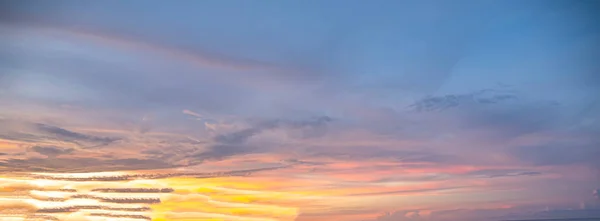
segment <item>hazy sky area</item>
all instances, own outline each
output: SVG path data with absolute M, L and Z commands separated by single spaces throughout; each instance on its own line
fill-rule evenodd
M 4 0 L 0 2 L 0 179 L 31 172 L 62 172 L 151 171 L 176 168 L 192 172 L 252 170 L 252 174 L 241 177 L 218 177 L 187 182 L 184 178 L 164 181 L 174 188 L 198 188 L 203 185 L 220 188 L 253 190 L 279 200 L 266 202 L 298 211 L 284 218 L 270 220 L 325 221 L 486 221 L 523 218 L 547 218 L 600 216 L 600 21 L 600 1 L 568 0 L 475 0 L 471 1 L 331 0 L 278 1 L 274 0 L 184 0 L 174 1 L 132 0 L 66 1 Z M 183 216 L 169 220 L 187 220 Z

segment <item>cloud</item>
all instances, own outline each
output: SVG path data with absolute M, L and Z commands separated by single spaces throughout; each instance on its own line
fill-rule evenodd
M 11 118 L 0 120 L 0 137 L 15 142 L 22 142 L 17 146 L 11 147 L 10 152 L 0 156 L 0 171 L 23 171 L 69 172 L 78 171 L 82 172 L 110 170 L 147 169 L 167 168 L 192 165 L 200 162 L 186 160 L 187 155 L 201 148 L 205 141 L 193 140 L 186 138 L 182 140 L 181 135 L 160 133 L 149 133 L 141 134 L 130 131 L 121 131 L 83 130 L 87 131 L 94 131 L 93 134 L 76 131 L 44 123 L 37 123 L 21 120 L 8 120 Z M 41 155 L 48 156 L 49 158 L 40 157 Z
M 448 109 L 457 107 L 460 105 L 487 105 L 498 104 L 509 101 L 518 99 L 514 93 L 509 93 L 501 91 L 493 90 L 489 89 L 485 89 L 466 94 L 451 95 L 435 96 L 429 96 L 422 99 L 409 106 L 411 108 L 419 112 L 440 111 Z
M 533 171 L 522 170 L 508 169 L 486 169 L 484 170 L 480 170 L 469 172 L 468 175 L 475 176 L 475 177 L 490 178 L 508 177 L 527 176 L 535 176 L 543 174 L 541 172 Z
M 32 150 L 43 155 L 45 155 L 49 157 L 53 157 L 61 155 L 69 154 L 73 152 L 75 150 L 72 148 L 63 148 L 52 146 L 34 146 L 30 149 Z
M 324 116 L 316 117 L 303 120 L 272 120 L 260 121 L 253 126 L 249 128 L 237 131 L 227 134 L 219 135 L 214 138 L 216 142 L 227 144 L 237 144 L 246 142 L 247 139 L 260 133 L 267 130 L 276 129 L 280 128 L 286 130 L 294 130 L 299 129 L 302 133 L 302 138 L 308 138 L 322 135 L 324 133 L 323 129 L 332 121 L 332 117 Z
M 48 33 L 62 34 L 70 37 L 74 37 L 115 47 L 119 47 L 138 50 L 144 52 L 148 52 L 181 60 L 202 67 L 209 67 L 221 69 L 226 69 L 250 71 L 255 70 L 284 70 L 276 65 L 249 59 L 238 59 L 204 51 L 186 49 L 174 47 L 140 38 L 130 38 L 124 37 L 123 33 L 114 33 L 98 31 L 99 29 L 79 27 L 75 28 L 66 26 L 62 26 L 56 23 L 52 24 L 48 22 L 28 20 L 22 20 L 23 16 L 19 19 L 10 21 L 14 29 L 21 31 L 36 31 Z
M 239 176 L 246 176 L 255 173 L 282 169 L 290 167 L 294 165 L 284 165 L 282 166 L 267 167 L 238 170 L 232 170 L 212 172 L 161 172 L 130 174 L 114 175 L 110 174 L 106 175 L 98 175 L 92 174 L 88 176 L 78 177 L 67 176 L 53 175 L 31 175 L 32 178 L 40 179 L 70 181 L 120 181 L 142 179 L 162 179 L 176 177 L 211 178 Z
M 547 134 L 560 132 L 561 128 L 572 126 L 574 118 L 564 111 L 574 108 L 552 100 L 535 99 L 513 91 L 507 91 L 492 89 L 485 89 L 463 94 L 437 96 L 424 98 L 409 106 L 409 110 L 415 112 L 414 116 L 420 124 L 425 124 L 423 131 L 437 131 L 437 133 L 455 133 L 472 134 L 477 133 L 480 137 L 484 136 L 488 140 L 506 140 L 529 135 L 542 133 Z M 445 124 L 433 127 L 436 121 L 444 121 Z
M 273 129 L 279 127 L 278 121 L 268 121 L 266 122 L 262 122 L 250 128 L 244 129 L 230 133 L 226 134 L 218 135 L 214 137 L 214 141 L 219 143 L 226 144 L 241 144 L 246 142 L 249 138 L 258 134 L 266 130 Z
M 0 137 L 8 140 L 34 143 L 39 142 L 57 142 L 62 143 L 66 142 L 75 144 L 81 147 L 86 148 L 106 146 L 114 143 L 122 139 L 118 137 L 106 137 L 80 133 L 56 126 L 42 123 L 38 123 L 14 119 L 0 119 Z
M 0 171 L 5 172 L 91 172 L 108 171 L 125 170 L 169 168 L 178 166 L 167 162 L 156 159 L 119 158 L 95 158 L 76 156 L 63 157 L 58 158 L 42 158 L 32 157 L 23 159 L 15 158 L 4 159 L 2 163 L 0 160 Z
M 167 42 L 134 33 L 107 31 L 96 25 L 74 27 L 70 25 L 46 21 L 35 21 L 23 17 L 5 22 L 2 27 L 15 34 L 7 37 L 16 37 L 45 36 L 44 41 L 67 45 L 67 52 L 82 52 L 79 50 L 100 47 L 115 57 L 107 56 L 101 52 L 96 54 L 76 53 L 84 56 L 75 56 L 62 50 L 56 50 L 46 47 L 33 48 L 40 54 L 51 53 L 61 55 L 50 58 L 44 58 L 30 54 L 32 47 L 16 44 L 12 46 L 27 48 L 20 52 L 10 51 L 11 56 L 21 58 L 21 64 L 45 62 L 54 64 L 68 60 L 77 62 L 64 63 L 62 70 L 56 72 L 53 76 L 62 76 L 78 85 L 62 85 L 55 89 L 70 92 L 74 88 L 84 88 L 91 94 L 79 93 L 69 93 L 68 97 L 79 97 L 102 94 L 91 99 L 82 99 L 77 101 L 88 103 L 92 101 L 110 101 L 111 105 L 136 106 L 159 102 L 163 105 L 182 107 L 191 104 L 195 104 L 194 109 L 210 109 L 231 110 L 236 103 L 244 101 L 241 97 L 246 97 L 255 91 L 271 92 L 280 89 L 282 85 L 292 85 L 318 81 L 323 75 L 320 67 L 309 64 L 301 64 L 294 59 L 290 62 L 283 61 L 273 62 L 209 50 L 204 45 L 187 45 L 183 47 L 172 42 Z M 154 74 L 144 75 L 143 85 L 138 83 L 140 77 L 138 63 L 146 62 L 140 66 L 152 66 L 162 69 L 168 68 L 169 72 L 178 73 L 175 77 L 164 77 Z M 116 63 L 123 54 L 127 54 L 130 59 L 136 61 L 126 64 Z M 228 98 L 221 100 L 212 95 L 216 91 L 220 92 L 218 98 Z M 173 79 L 178 79 L 178 86 L 172 85 Z M 34 71 L 32 66 L 25 66 L 27 71 Z M 211 79 L 211 83 L 200 83 L 205 81 L 206 77 Z M 19 42 L 20 40 L 11 39 L 7 42 Z M 42 96 L 51 97 L 56 95 L 47 94 Z M 18 80 L 24 76 L 15 75 Z M 171 64 L 178 64 L 175 69 Z M 153 71 L 142 71 L 146 74 Z M 123 90 L 128 87 L 133 90 Z M 21 67 L 20 63 L 14 66 Z
M 71 131 L 66 129 L 50 125 L 37 123 L 36 125 L 38 130 L 56 136 L 56 138 L 61 140 L 74 142 L 77 143 L 82 141 L 85 142 L 89 142 L 97 144 L 97 146 L 103 146 L 108 145 L 116 141 L 120 140 L 119 138 L 109 137 L 101 137 L 89 135 L 84 134 Z
M 552 170 L 564 165 L 596 165 L 592 158 L 598 155 L 591 147 L 565 142 L 564 148 L 542 148 L 538 143 L 565 138 L 575 140 L 585 136 L 564 136 L 572 95 L 567 90 L 538 89 L 539 85 L 526 83 L 559 78 L 534 66 L 555 67 L 520 58 L 523 55 L 533 59 L 542 55 L 530 52 L 553 52 L 537 48 L 551 42 L 546 38 L 531 45 L 523 36 L 533 30 L 545 35 L 564 31 L 520 27 L 518 36 L 498 37 L 509 24 L 529 17 L 530 8 L 521 7 L 515 13 L 495 10 L 503 7 L 492 7 L 482 13 L 475 6 L 471 11 L 487 18 L 464 16 L 461 9 L 447 14 L 448 9 L 465 8 L 451 4 L 424 4 L 425 14 L 391 2 L 381 10 L 350 2 L 342 10 L 350 18 L 362 10 L 377 11 L 379 15 L 360 21 L 367 28 L 350 39 L 340 36 L 330 25 L 305 30 L 313 18 L 318 25 L 337 23 L 321 16 L 341 18 L 328 10 L 301 14 L 315 15 L 309 19 L 285 18 L 274 22 L 262 13 L 259 16 L 266 22 L 250 22 L 254 25 L 227 29 L 234 26 L 211 23 L 203 28 L 196 18 L 193 29 L 185 29 L 187 19 L 176 19 L 181 26 L 152 22 L 151 26 L 128 27 L 136 21 L 114 24 L 110 16 L 133 10 L 95 9 L 82 20 L 72 20 L 81 24 L 94 20 L 94 24 L 118 31 L 106 32 L 87 25 L 87 29 L 45 25 L 20 26 L 20 23 L 0 27 L 9 36 L 0 36 L 0 56 L 13 58 L 0 63 L 0 115 L 12 112 L 29 121 L 23 125 L 8 125 L 0 120 L 0 138 L 21 141 L 0 157 L 0 171 L 7 172 L 88 172 L 183 167 L 182 170 L 208 171 L 218 167 L 250 168 L 253 165 L 266 170 L 259 177 L 243 177 L 262 170 L 224 169 L 222 173 L 185 173 L 158 174 L 153 172 L 144 176 L 85 177 L 85 183 L 93 180 L 134 180 L 184 176 L 207 178 L 189 186 L 205 187 L 209 181 L 218 180 L 218 186 L 251 186 L 257 183 L 281 191 L 298 191 L 298 195 L 335 195 L 331 204 L 357 204 L 356 210 L 383 204 L 398 206 L 403 210 L 387 220 L 429 219 L 426 211 L 407 208 L 414 205 L 508 200 L 546 200 L 562 193 L 549 187 L 551 176 L 539 176 L 542 173 L 560 176 Z M 478 88 L 490 88 L 483 84 L 497 80 L 523 80 L 529 93 Z M 306 42 L 320 38 L 314 35 L 321 29 L 334 32 L 330 41 L 307 48 Z M 220 13 L 209 7 L 211 13 L 225 16 L 224 22 L 248 21 L 230 17 L 255 13 L 260 4 L 242 13 Z M 292 157 L 293 168 L 267 170 L 270 165 Z M 316 53 L 315 56 L 298 56 L 286 65 L 276 65 L 290 60 L 274 54 Z M 556 27 L 541 23 L 537 16 L 557 15 L 557 12 L 533 14 L 535 27 Z M 39 107 L 81 105 L 80 111 Z M 82 14 L 61 13 L 71 7 L 55 7 L 62 18 Z M 466 93 L 444 93 L 448 89 L 476 88 Z M 140 35 L 158 33 L 164 41 L 158 42 Z M 425 97 L 402 110 L 415 97 L 423 97 L 433 91 L 443 92 Z M 141 116 L 153 116 L 152 132 Z M 488 190 L 521 188 L 507 194 Z M 93 19 L 95 13 L 113 13 L 99 20 Z M 593 125 L 595 106 L 586 111 Z M 436 215 L 461 214 L 460 211 L 435 212 Z M 346 23 L 345 29 L 355 29 L 356 21 Z M 257 33 L 254 24 L 268 24 Z M 555 16 L 562 24 L 577 24 Z M 311 73 L 305 66 L 321 66 Z M 318 79 L 330 71 L 341 73 Z M 266 33 L 277 39 L 255 37 Z M 535 47 L 534 51 L 517 51 L 521 48 Z M 491 54 L 486 45 L 493 41 L 493 51 Z M 499 32 L 488 32 L 500 23 Z M 310 198 L 315 204 L 326 198 Z M 147 15 L 130 16 L 134 21 Z M 270 28 L 292 28 L 283 32 Z M 238 119 L 259 119 L 248 123 Z M 444 220 L 465 220 L 450 216 Z M 570 181 L 564 178 L 555 187 Z M 212 49 L 197 49 L 203 44 Z M 544 36 L 526 36 L 534 40 Z M 408 9 L 405 14 L 394 9 Z M 512 43 L 526 43 L 510 48 Z M 217 53 L 221 49 L 232 53 Z M 202 122 L 188 120 L 202 118 Z
M 330 117 L 324 116 L 305 119 L 307 120 L 265 120 L 254 123 L 251 127 L 224 134 L 220 134 L 214 137 L 213 138 L 214 144 L 210 146 L 208 151 L 204 151 L 193 156 L 200 159 L 215 158 L 221 158 L 231 156 L 238 154 L 243 154 L 255 151 L 260 151 L 256 146 L 247 143 L 249 139 L 262 133 L 268 130 L 280 129 L 289 132 L 300 130 L 301 138 L 307 138 L 316 137 L 324 135 L 327 126 L 332 120 Z M 269 148 L 264 146 L 260 149 L 267 149 Z
M 203 116 L 200 114 L 190 110 L 185 109 L 181 112 L 187 115 L 189 115 L 197 118 L 198 119 L 203 119 Z

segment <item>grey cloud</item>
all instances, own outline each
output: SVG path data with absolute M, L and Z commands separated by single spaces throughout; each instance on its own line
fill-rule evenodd
M 0 172 L 74 172 L 91 172 L 110 171 L 123 170 L 146 169 L 155 169 L 176 167 L 177 166 L 157 159 L 133 159 L 129 158 L 121 159 L 105 159 L 78 157 L 46 158 L 34 158 L 20 159 L 7 159 L 3 161 L 0 161 Z
M 360 126 L 378 134 L 384 134 L 404 139 L 435 139 L 444 134 L 455 134 L 459 135 L 464 131 L 474 130 L 489 131 L 490 136 L 496 136 L 503 139 L 523 134 L 552 128 L 561 119 L 559 113 L 559 106 L 549 102 L 531 101 L 521 98 L 514 92 L 509 89 L 499 88 L 501 89 L 485 89 L 463 94 L 453 94 L 427 97 L 417 101 L 403 109 L 382 108 L 376 109 L 370 109 L 366 108 L 362 111 L 357 113 L 361 119 Z
M 517 96 L 511 93 L 503 92 L 495 90 L 487 89 L 465 94 L 450 95 L 436 96 L 429 96 L 420 100 L 409 106 L 411 108 L 419 112 L 440 111 L 459 106 L 459 105 L 480 104 L 496 104 L 504 102 L 511 100 L 516 100 Z
M 481 170 L 470 172 L 468 175 L 485 178 L 493 178 L 504 177 L 525 176 L 535 176 L 543 174 L 541 172 L 533 171 L 520 170 L 502 169 L 488 169 L 486 170 Z
M 307 138 L 321 136 L 325 133 L 325 129 L 328 123 L 332 121 L 331 117 L 323 116 L 303 120 L 274 120 L 260 121 L 256 123 L 252 127 L 236 131 L 231 133 L 218 135 L 213 138 L 214 144 L 210 146 L 208 151 L 194 154 L 193 157 L 198 159 L 217 158 L 221 158 L 239 154 L 244 154 L 250 152 L 257 151 L 258 147 L 246 143 L 248 139 L 261 133 L 267 130 L 280 129 L 287 131 L 301 130 L 301 138 Z M 261 149 L 264 149 L 268 147 L 262 146 Z
M 278 128 L 280 126 L 278 121 L 270 121 L 268 122 L 263 122 L 253 127 L 236 131 L 231 133 L 218 135 L 213 138 L 214 144 L 209 147 L 209 151 L 204 152 L 196 154 L 192 157 L 200 159 L 214 158 L 218 159 L 238 154 L 242 154 L 250 152 L 256 149 L 252 146 L 245 143 L 250 138 L 266 130 Z
M 257 147 L 251 145 L 243 144 L 216 144 L 210 146 L 208 151 L 204 151 L 200 153 L 195 154 L 190 157 L 201 160 L 208 159 L 221 159 L 232 156 L 237 155 L 246 154 L 255 151 Z
M 309 138 L 320 137 L 324 135 L 327 131 L 327 125 L 333 121 L 333 119 L 327 116 L 322 116 L 318 117 L 315 117 L 308 120 L 302 121 L 292 121 L 285 124 L 291 129 L 290 134 L 295 135 L 300 138 Z
M 34 146 L 30 148 L 32 150 L 43 155 L 50 156 L 48 157 L 53 157 L 61 155 L 69 154 L 73 152 L 75 150 L 72 148 L 63 148 L 52 146 Z
M 4 134 L 0 134 L 0 138 L 8 140 L 22 141 L 27 142 L 36 142 L 44 139 L 44 137 L 38 136 L 31 134 L 24 133 L 20 132 L 16 132 L 10 131 L 11 132 L 7 132 Z
M 80 141 L 94 143 L 101 146 L 110 144 L 116 141 L 120 140 L 120 138 L 108 137 L 101 137 L 90 135 L 79 133 L 62 128 L 55 126 L 44 124 L 38 123 L 36 125 L 37 129 L 48 134 L 53 135 L 60 140 L 69 141 L 77 143 L 82 142 Z
M 333 120 L 331 117 L 325 116 L 320 116 L 318 117 L 314 117 L 310 119 L 302 121 L 291 121 L 286 124 L 290 124 L 289 125 L 296 128 L 313 127 L 325 126 L 325 125 Z
M 222 136 L 218 136 L 217 138 L 228 138 L 224 141 L 242 141 L 263 131 L 271 129 L 282 129 L 291 132 L 299 130 L 301 134 L 300 138 L 308 138 L 322 136 L 325 132 L 326 126 L 334 120 L 330 117 L 326 116 L 319 116 L 317 117 L 313 117 L 306 119 L 295 120 L 281 119 L 270 120 L 262 121 L 258 121 L 253 127 Z
M 137 137 L 124 137 L 128 136 L 139 136 L 139 134 L 123 134 L 118 137 L 108 136 L 99 136 L 92 134 L 77 132 L 56 126 L 39 123 L 32 123 L 24 121 L 2 119 L 9 124 L 0 124 L 0 138 L 16 141 L 25 141 L 33 144 L 24 145 L 19 154 L 7 154 L 0 159 L 0 171 L 41 171 L 68 172 L 72 171 L 91 172 L 107 170 L 155 169 L 194 165 L 202 162 L 190 157 L 190 153 L 198 152 L 204 144 L 209 145 L 209 142 L 189 139 L 176 136 L 153 135 L 147 134 L 141 139 Z M 114 145 L 131 146 L 152 146 L 139 151 L 140 155 L 123 157 L 119 155 L 119 149 Z M 94 158 L 80 155 L 76 150 L 81 149 L 108 146 L 97 149 L 99 156 Z M 25 155 L 29 151 L 50 157 L 29 157 Z
M 122 140 L 122 138 L 116 137 L 104 137 L 81 133 L 56 126 L 42 123 L 37 123 L 19 120 L 17 119 L 0 119 L 0 138 L 11 140 L 30 142 L 49 141 L 69 142 L 80 146 L 81 147 L 96 147 L 109 145 L 117 141 Z
M 440 96 L 436 97 L 429 97 L 419 101 L 409 106 L 418 116 L 429 117 L 447 117 L 457 124 L 451 124 L 452 128 L 446 128 L 446 130 L 462 131 L 471 130 L 487 131 L 490 138 L 495 138 L 501 140 L 510 139 L 519 136 L 540 132 L 555 132 L 572 124 L 572 120 L 566 115 L 564 111 L 567 107 L 555 101 L 534 100 L 521 98 L 511 91 L 503 91 L 492 89 L 487 89 L 465 94 Z
M 250 128 L 245 129 L 237 131 L 227 134 L 219 135 L 214 138 L 214 141 L 225 144 L 240 144 L 246 142 L 249 138 L 258 134 L 265 130 L 277 128 L 279 126 L 279 122 L 275 121 L 270 122 L 265 122 Z

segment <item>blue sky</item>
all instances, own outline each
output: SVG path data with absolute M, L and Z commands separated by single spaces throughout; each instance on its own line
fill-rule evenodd
M 365 214 L 384 211 L 391 212 L 380 221 L 400 213 L 405 220 L 448 220 L 441 211 L 462 211 L 454 215 L 480 219 L 549 207 L 556 209 L 578 208 L 582 202 L 599 207 L 591 192 L 600 186 L 599 114 L 599 42 L 600 26 L 594 13 L 599 5 L 593 1 L 253 1 L 7 1 L 0 23 L 0 106 L 0 136 L 0 145 L 7 145 L 0 159 L 2 171 L 27 171 L 42 167 L 50 171 L 65 172 L 66 166 L 52 162 L 59 159 L 79 166 L 81 171 L 111 170 L 116 159 L 123 159 L 120 169 L 152 169 L 193 166 L 235 159 L 248 160 L 257 154 L 269 156 L 254 160 L 266 165 L 278 160 L 315 161 L 312 169 L 296 168 L 298 177 L 312 177 L 305 188 L 320 189 L 320 179 L 327 180 L 336 188 L 344 189 L 344 182 L 362 182 L 374 197 L 379 192 L 390 192 L 382 202 L 364 201 Z M 425 193 L 411 196 L 416 205 L 409 211 L 393 205 L 411 206 L 396 195 L 406 189 L 393 186 L 406 179 L 437 189 L 467 188 L 436 197 Z M 340 208 L 355 201 L 347 198 L 330 207 L 327 213 L 354 220 Z M 92 165 L 69 159 L 94 158 Z M 365 171 L 364 177 L 350 175 L 360 167 Z M 329 179 L 327 174 L 339 175 L 337 182 Z M 380 191 L 372 186 L 386 186 Z

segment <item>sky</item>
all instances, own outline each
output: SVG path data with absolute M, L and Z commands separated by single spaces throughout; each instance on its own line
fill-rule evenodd
M 595 17 L 600 5 L 593 0 L 467 1 L 317 0 L 295 1 L 188 0 L 176 1 L 135 0 L 73 1 L 1 1 L 0 7 L 0 210 L 11 211 L 11 219 L 46 215 L 62 220 L 143 220 L 150 216 L 153 220 L 440 221 L 479 221 L 529 218 L 600 215 L 600 63 L 600 19 Z M 147 208 L 139 217 L 115 216 L 114 193 L 126 188 L 171 188 L 142 199 L 157 197 L 162 201 Z M 50 197 L 58 197 L 65 206 L 102 204 L 107 211 L 103 216 L 87 210 L 48 212 Z M 68 188 L 88 195 L 78 198 Z

